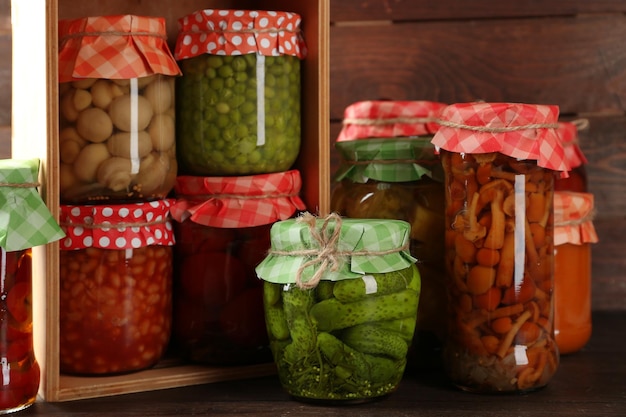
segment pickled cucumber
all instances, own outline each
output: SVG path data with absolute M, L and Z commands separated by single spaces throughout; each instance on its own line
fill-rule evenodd
M 402 270 L 386 273 L 377 273 L 364 275 L 360 278 L 338 281 L 335 285 L 333 291 L 334 296 L 341 302 L 346 303 L 357 301 L 368 295 L 381 295 L 388 294 L 399 291 L 408 287 L 409 283 L 413 277 L 413 271 L 410 267 Z
M 345 329 L 341 334 L 341 340 L 349 346 L 363 353 L 381 356 L 387 356 L 393 359 L 402 359 L 406 357 L 408 350 L 408 344 L 401 336 L 394 332 L 389 331 L 370 323 L 366 323 Z
M 319 330 L 328 332 L 353 326 L 364 323 L 376 321 L 406 318 L 416 314 L 418 305 L 419 293 L 411 289 L 407 289 L 386 295 L 367 297 L 359 301 L 344 304 L 335 298 L 322 301 L 312 306 L 310 310 L 311 317 L 315 322 Z

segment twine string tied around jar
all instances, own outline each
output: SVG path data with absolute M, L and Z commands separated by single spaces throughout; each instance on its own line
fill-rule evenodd
M 271 249 L 269 254 L 292 256 L 304 256 L 312 258 L 301 264 L 296 273 L 295 283 L 301 289 L 308 289 L 315 288 L 324 275 L 328 272 L 337 272 L 344 264 L 348 256 L 382 256 L 407 250 L 409 246 L 408 240 L 400 247 L 384 250 L 375 251 L 365 250 L 340 250 L 339 245 L 342 222 L 341 217 L 336 213 L 332 213 L 327 216 L 318 231 L 316 217 L 306 212 L 297 218 L 296 222 L 306 224 L 313 239 L 317 244 L 318 248 L 289 251 L 279 251 Z M 318 264 L 317 270 L 309 280 L 303 282 L 302 275 L 304 270 Z M 331 234 L 330 229 L 330 224 L 335 224 Z

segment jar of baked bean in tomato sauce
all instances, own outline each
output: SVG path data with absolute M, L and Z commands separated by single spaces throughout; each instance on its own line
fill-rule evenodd
M 357 102 L 347 107 L 344 112 L 343 127 L 334 145 L 342 157 L 341 166 L 334 176 L 335 183 L 331 197 L 331 211 L 349 218 L 371 218 L 404 220 L 411 224 L 410 248 L 411 255 L 416 258 L 422 281 L 422 293 L 414 339 L 409 351 L 407 368 L 432 368 L 441 366 L 441 349 L 445 334 L 446 293 L 444 275 L 444 197 L 443 176 L 440 163 L 431 140 L 438 126 L 435 122 L 438 114 L 446 105 L 442 103 L 426 101 L 402 101 L 380 100 Z
M 0 362 L 2 369 L 0 376 L 0 414 L 7 414 L 29 407 L 36 399 L 40 382 L 40 368 L 35 356 L 33 342 L 33 297 L 32 248 L 61 239 L 64 235 L 43 201 L 37 190 L 38 186 L 39 159 L 20 160 L 9 159 L 0 161 L 0 209 L 3 214 L 2 226 L 0 226 Z
M 553 197 L 556 172 L 565 173 L 568 168 L 557 129 L 558 107 L 554 106 L 511 103 L 455 103 L 443 111 L 439 128 L 432 143 L 440 148 L 446 188 L 446 209 L 445 250 L 450 306 L 448 321 L 449 336 L 444 346 L 444 369 L 453 383 L 460 388 L 471 392 L 494 393 L 512 393 L 529 392 L 545 386 L 556 372 L 559 360 L 553 325 L 554 300 L 553 296 L 554 280 Z
M 206 9 L 193 12 L 179 20 L 180 31 L 177 38 L 175 54 L 184 75 L 177 80 L 177 111 L 180 122 L 177 126 L 177 143 L 181 174 L 186 175 L 217 176 L 252 175 L 290 170 L 299 154 L 301 143 L 301 62 L 308 53 L 301 29 L 301 16 L 295 13 L 279 11 Z
M 555 286 L 554 293 L 555 313 L 554 317 L 555 339 L 561 354 L 570 354 L 578 351 L 586 345 L 592 335 L 591 296 L 592 283 L 591 278 L 591 244 L 597 242 L 598 238 L 592 221 L 594 213 L 594 199 L 593 194 L 587 193 L 564 191 L 556 191 L 554 205 L 554 218 L 555 230 L 554 234 L 555 256 Z
M 301 178 L 297 169 L 285 172 L 236 177 L 213 177 L 179 176 L 175 188 L 176 202 L 171 211 L 176 233 L 175 259 L 173 344 L 181 356 L 192 362 L 216 365 L 236 365 L 271 362 L 272 357 L 269 348 L 263 310 L 262 281 L 257 278 L 254 269 L 263 258 L 270 246 L 270 227 L 277 221 L 287 219 L 306 208 L 300 198 Z
M 170 340 L 172 307 L 172 279 L 174 234 L 168 211 L 173 200 L 164 200 L 123 205 L 61 205 L 61 224 L 68 236 L 60 244 L 60 369 L 62 373 L 86 375 L 107 375 L 125 373 L 150 368 L 160 360 Z
M 128 15 L 112 15 L 59 20 L 59 112 L 60 198 L 64 204 L 82 204 L 139 202 L 164 198 L 173 188 L 177 171 L 175 132 L 175 77 L 182 74 L 166 43 L 165 18 Z

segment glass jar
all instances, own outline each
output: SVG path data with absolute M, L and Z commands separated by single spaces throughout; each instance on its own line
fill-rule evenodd
M 160 360 L 169 342 L 171 329 L 173 254 L 174 234 L 168 217 L 171 200 L 160 200 L 152 202 L 127 205 L 61 206 L 61 222 L 68 236 L 61 242 L 60 261 L 60 316 L 60 369 L 62 373 L 84 375 L 106 375 L 126 373 L 150 368 Z
M 559 361 L 558 349 L 554 339 L 553 314 L 554 310 L 553 289 L 554 282 L 553 199 L 555 171 L 565 171 L 567 167 L 563 159 L 563 148 L 556 132 L 557 107 L 508 103 L 463 103 L 449 106 L 442 114 L 441 125 L 432 142 L 441 149 L 441 158 L 446 180 L 446 220 L 445 243 L 449 301 L 449 336 L 444 347 L 444 367 L 448 376 L 455 385 L 467 391 L 489 393 L 507 393 L 529 392 L 545 386 L 556 372 Z M 552 153 L 542 154 L 548 148 Z
M 441 347 L 445 337 L 446 293 L 444 275 L 444 190 L 441 166 L 434 147 L 430 142 L 437 126 L 434 122 L 439 112 L 446 106 L 442 103 L 423 101 L 366 101 L 354 103 L 345 109 L 343 127 L 335 145 L 342 158 L 341 165 L 334 177 L 335 183 L 331 197 L 331 211 L 349 218 L 375 218 L 404 220 L 411 224 L 411 255 L 416 258 L 421 278 L 422 294 L 414 340 L 409 349 L 408 367 L 423 368 L 439 367 L 441 360 Z
M 270 227 L 275 221 L 287 219 L 305 208 L 299 196 L 301 181 L 299 171 L 293 170 L 288 172 L 236 177 L 213 177 L 179 176 L 175 190 L 177 200 L 171 211 L 174 222 L 176 239 L 175 256 L 173 344 L 182 357 L 196 363 L 219 365 L 239 365 L 272 362 L 263 310 L 262 281 L 257 278 L 254 269 L 270 247 Z
M 268 334 L 280 382 L 287 393 L 297 400 L 330 404 L 358 403 L 382 398 L 396 390 L 403 376 L 408 348 L 413 338 L 420 292 L 420 276 L 409 251 L 409 223 L 400 220 L 343 219 L 335 213 L 319 220 L 307 212 L 298 218 L 277 222 L 271 229 L 272 248 L 255 271 L 264 282 L 264 303 Z
M 177 171 L 175 128 L 175 76 L 180 75 L 180 71 L 165 42 L 165 22 L 163 18 L 121 15 L 92 17 L 59 21 L 59 111 L 60 197 L 64 204 L 79 204 L 137 202 L 164 198 L 173 188 Z
M 207 9 L 198 11 L 179 19 L 180 29 L 174 53 L 184 73 L 177 83 L 178 96 L 177 111 L 180 122 L 177 127 L 178 158 L 182 175 L 247 175 L 287 171 L 291 168 L 299 153 L 301 141 L 301 87 L 300 60 L 306 56 L 306 48 L 300 28 L 301 18 L 298 14 L 287 12 Z
M 36 399 L 40 382 L 40 367 L 36 359 L 33 344 L 33 298 L 32 247 L 55 241 L 63 237 L 63 233 L 48 210 L 37 191 L 39 162 L 36 158 L 31 160 L 0 160 L 0 205 L 3 215 L 2 229 L 0 235 L 0 362 L 2 369 L 0 376 L 0 414 L 7 414 L 29 407 Z
M 591 296 L 591 244 L 597 242 L 598 238 L 592 222 L 594 211 L 594 199 L 592 194 L 579 192 L 557 191 L 554 198 L 555 283 L 554 295 L 555 313 L 554 317 L 555 339 L 561 354 L 569 354 L 577 352 L 586 345 L 592 333 Z

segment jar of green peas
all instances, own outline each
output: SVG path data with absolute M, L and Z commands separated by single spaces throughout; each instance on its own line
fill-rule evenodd
M 180 29 L 175 48 L 175 56 L 184 75 L 177 80 L 177 107 L 179 121 L 177 128 L 178 163 L 182 175 L 245 175 L 277 172 L 289 170 L 298 156 L 301 142 L 301 93 L 300 64 L 306 55 L 306 46 L 300 29 L 301 17 L 295 13 L 285 12 L 242 10 L 220 10 L 209 9 L 197 11 L 181 18 L 179 22 Z

